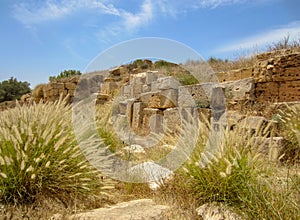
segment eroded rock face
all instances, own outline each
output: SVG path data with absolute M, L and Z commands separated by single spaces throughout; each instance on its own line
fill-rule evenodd
M 68 219 L 81 220 L 147 220 L 164 220 L 168 219 L 164 217 L 164 212 L 170 208 L 164 205 L 160 205 L 156 204 L 153 200 L 149 199 L 142 199 L 140 200 L 135 200 L 127 202 L 120 203 L 115 205 L 108 208 L 102 208 L 89 211 L 90 212 L 80 213 L 72 216 Z

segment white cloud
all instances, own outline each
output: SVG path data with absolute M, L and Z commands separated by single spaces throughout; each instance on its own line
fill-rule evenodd
M 133 14 L 129 12 L 124 12 L 122 15 L 124 22 L 125 28 L 128 30 L 132 30 L 136 28 L 145 24 L 148 24 L 153 18 L 153 6 L 150 0 L 145 0 L 147 1 L 144 1 L 141 7 L 141 11 L 135 14 Z
M 200 8 L 207 8 L 212 9 L 226 5 L 242 3 L 250 1 L 251 0 L 188 0 L 184 1 L 178 0 L 143 0 L 138 4 L 139 1 L 134 1 L 130 2 L 134 9 L 138 8 L 138 12 L 133 12 L 133 10 L 126 10 L 123 8 L 119 8 L 117 4 L 118 1 L 110 0 L 47 0 L 38 2 L 34 0 L 22 0 L 22 3 L 16 3 L 13 8 L 13 16 L 27 27 L 33 29 L 38 25 L 46 21 L 58 20 L 67 16 L 71 16 L 74 13 L 84 9 L 92 10 L 108 16 L 113 16 L 117 18 L 111 23 L 107 23 L 107 26 L 101 27 L 96 35 L 102 40 L 106 41 L 122 33 L 133 33 L 142 27 L 149 25 L 154 19 L 158 19 L 162 16 L 171 16 L 175 17 L 179 14 L 187 12 L 191 10 L 197 10 Z M 260 1 L 258 0 L 252 0 L 251 2 L 256 1 Z
M 58 1 L 50 0 L 46 0 L 44 3 L 37 6 L 34 5 L 37 4 L 31 1 L 26 1 L 18 3 L 13 6 L 13 16 L 22 23 L 26 26 L 29 27 L 33 25 L 39 24 L 49 20 L 55 20 L 64 17 L 84 8 L 98 10 L 102 13 L 111 15 L 120 16 L 120 11 L 111 4 L 105 4 L 106 1 L 92 0 L 62 0 Z
M 300 21 L 295 21 L 293 22 L 288 24 L 284 26 L 272 29 L 263 33 L 262 33 L 242 39 L 238 41 L 221 47 L 215 50 L 215 53 L 223 53 L 235 51 L 248 50 L 253 50 L 265 47 L 271 43 L 275 43 L 279 41 L 288 36 L 292 39 L 299 39 L 300 37 Z

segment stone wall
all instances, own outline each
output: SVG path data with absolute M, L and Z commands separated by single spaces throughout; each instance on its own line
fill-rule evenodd
M 92 91 L 98 93 L 97 104 L 100 104 L 110 100 L 117 95 L 121 98 L 117 112 L 121 117 L 126 117 L 134 132 L 145 135 L 151 131 L 160 132 L 166 129 L 174 132 L 182 120 L 179 108 L 185 108 L 190 109 L 190 113 L 203 112 L 210 116 L 211 102 L 216 96 L 211 94 L 216 86 L 223 91 L 226 101 L 227 109 L 232 110 L 238 110 L 261 103 L 267 104 L 276 102 L 291 101 L 300 101 L 300 51 L 283 51 L 277 51 L 258 55 L 256 64 L 252 68 L 228 71 L 227 73 L 217 73 L 220 84 L 212 83 L 204 83 L 186 86 L 182 86 L 174 77 L 168 76 L 162 76 L 158 71 L 134 72 L 130 72 L 127 66 L 123 66 L 107 71 L 100 72 L 92 74 L 94 80 L 81 79 L 81 85 L 88 84 L 84 87 L 88 90 L 95 89 Z M 62 93 L 63 96 L 69 95 L 71 101 L 74 96 L 76 88 L 79 82 L 79 76 L 53 81 L 46 85 L 42 86 L 42 91 L 37 93 L 42 95 L 38 98 L 47 101 L 56 101 Z
M 258 61 L 254 67 L 253 71 L 253 75 L 256 80 L 256 86 L 255 93 L 256 101 L 261 102 L 269 102 L 300 101 L 300 52 L 296 52 L 285 55 L 270 56 L 260 56 Z

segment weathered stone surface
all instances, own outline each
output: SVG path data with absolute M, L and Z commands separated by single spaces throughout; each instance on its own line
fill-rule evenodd
M 248 78 L 244 79 L 231 82 L 226 82 L 221 84 L 221 85 L 224 89 L 224 94 L 226 98 L 226 99 L 234 101 L 247 100 L 253 100 L 254 98 L 254 79 L 252 78 Z
M 180 113 L 178 108 L 171 108 L 164 111 L 164 116 L 163 120 L 164 126 L 165 131 L 169 133 L 175 133 L 180 131 L 180 129 L 182 121 Z
M 158 71 L 150 71 L 146 73 L 146 84 L 149 85 L 153 82 L 157 80 L 158 78 Z
M 121 101 L 120 103 L 119 101 L 119 106 L 118 113 L 124 115 L 126 115 L 127 111 L 127 102 L 125 101 Z
M 255 96 L 257 101 L 260 102 L 274 102 L 278 101 L 279 97 L 279 86 L 280 86 L 278 82 L 268 82 L 264 83 L 257 83 L 255 91 Z
M 157 89 L 162 90 L 174 89 L 178 89 L 178 86 L 180 86 L 180 84 L 175 78 L 171 76 L 166 76 L 168 77 L 161 77 L 157 79 Z
M 106 82 L 102 84 L 101 89 L 101 93 L 104 94 L 113 95 L 116 91 L 118 88 L 117 84 L 114 82 Z
M 132 120 L 132 124 L 131 124 L 133 131 L 137 132 L 137 133 L 141 132 L 140 127 L 141 129 L 143 118 L 143 110 L 145 107 L 145 105 L 141 102 L 135 102 L 134 104 L 133 102 L 133 107 Z
M 246 116 L 241 114 L 236 111 L 228 111 L 226 112 L 227 120 L 227 126 L 228 124 L 229 128 L 233 128 L 236 125 L 242 121 L 242 118 L 243 120 Z
M 165 179 L 169 178 L 173 175 L 173 171 L 172 171 L 165 167 L 163 167 L 153 162 L 145 162 L 136 165 L 130 168 L 129 171 L 130 175 L 137 178 L 138 179 L 145 182 L 148 182 L 150 186 L 154 189 L 158 187 L 159 187 L 159 183 L 161 183 L 163 179 Z
M 300 101 L 300 80 L 298 81 L 286 81 L 281 83 L 279 87 L 279 97 L 278 101 L 280 102 L 287 101 Z
M 135 200 L 127 202 L 120 203 L 115 205 L 108 208 L 102 208 L 89 211 L 91 212 L 81 213 L 71 216 L 70 220 L 71 219 L 78 220 L 143 220 L 147 219 L 160 220 L 164 220 L 168 219 L 164 217 L 164 212 L 170 208 L 167 206 L 161 205 L 157 205 L 153 200 L 149 199 L 141 199 L 139 200 Z
M 171 108 L 177 106 L 177 90 L 171 89 L 167 90 L 166 90 L 159 92 L 152 92 L 142 93 L 141 95 L 138 99 L 150 108 L 155 108 L 162 109 Z
M 163 131 L 163 122 L 162 118 L 163 113 L 161 110 L 152 108 L 144 108 L 143 113 L 143 119 L 142 126 L 143 134 L 147 134 L 150 132 L 159 133 Z
M 139 84 L 131 84 L 130 98 L 131 97 L 138 97 L 142 92 L 143 88 L 143 84 L 141 83 Z
M 230 209 L 230 208 L 221 203 L 208 203 L 201 206 L 196 210 L 199 216 L 204 220 L 241 220 L 244 218 L 242 218 L 237 214 L 231 210 Z
M 240 121 L 241 127 L 251 130 L 256 131 L 258 129 L 263 128 L 264 124 L 265 126 L 267 122 L 267 119 L 265 117 L 259 116 L 248 116 L 243 119 L 242 118 L 241 123 Z
M 230 70 L 232 71 L 225 72 L 221 72 L 216 74 L 219 80 L 219 82 L 223 82 L 232 81 L 240 80 L 246 78 L 252 77 L 253 68 L 247 68 L 246 69 Z
M 282 137 L 269 137 L 271 138 L 256 137 L 257 142 L 258 140 L 258 145 L 260 148 L 258 149 L 259 151 L 267 156 L 268 156 L 269 160 L 274 161 L 278 160 L 282 153 L 286 144 L 286 140 Z
M 178 106 L 183 107 L 196 107 L 194 106 L 203 107 L 208 107 L 210 103 L 210 95 L 213 85 L 214 84 L 211 83 L 207 84 L 200 84 L 185 86 L 180 86 L 178 89 Z

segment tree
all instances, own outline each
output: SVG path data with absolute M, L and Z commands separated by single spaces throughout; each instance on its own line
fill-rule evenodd
M 52 81 L 56 79 L 66 78 L 72 76 L 79 75 L 83 74 L 80 71 L 76 70 L 66 70 L 62 71 L 59 75 L 55 76 L 51 76 L 49 77 L 49 81 Z
M 7 101 L 15 100 L 20 98 L 21 96 L 30 92 L 31 92 L 30 85 L 28 82 L 24 81 L 25 82 L 19 81 L 15 78 L 11 77 L 10 79 L 0 82 L 0 102 Z

